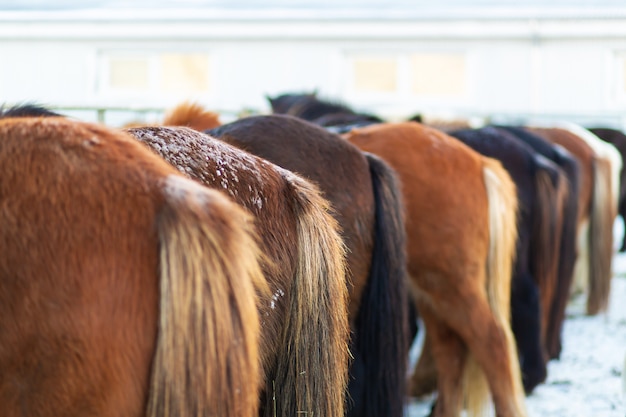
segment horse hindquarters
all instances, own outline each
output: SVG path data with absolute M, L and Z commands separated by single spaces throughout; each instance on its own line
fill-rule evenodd
M 293 193 L 294 209 L 297 218 L 298 250 L 297 270 L 292 284 L 291 297 L 283 333 L 283 340 L 277 353 L 278 363 L 274 381 L 268 381 L 273 389 L 265 407 L 267 417 L 307 414 L 322 417 L 344 416 L 344 398 L 347 379 L 349 329 L 347 311 L 347 290 L 345 278 L 344 250 L 337 223 L 329 213 L 329 205 L 320 195 L 316 187 L 290 173 L 287 179 Z
M 216 192 L 202 188 L 188 180 L 180 179 L 175 182 L 169 179 L 164 192 L 166 202 L 159 215 L 157 225 L 160 244 L 160 313 L 157 344 L 153 364 L 147 416 L 162 416 L 177 415 L 251 417 L 258 415 L 258 402 L 260 383 L 260 361 L 258 352 L 259 320 L 256 305 L 255 289 L 262 292 L 266 285 L 257 261 L 259 252 L 252 236 L 250 221 L 243 211 Z
M 375 416 L 401 417 L 404 411 L 403 407 L 406 390 L 405 384 L 408 348 L 408 289 L 406 281 L 406 242 L 402 200 L 399 185 L 395 175 L 391 168 L 376 156 L 365 152 L 369 164 L 376 207 L 375 213 L 375 238 L 369 277 L 361 299 L 361 306 L 356 322 L 356 333 L 354 342 L 355 356 L 360 361 L 353 364 L 353 371 L 360 366 L 360 377 L 354 379 L 360 389 L 358 394 L 351 384 L 350 394 L 356 405 L 348 414 L 362 417 Z

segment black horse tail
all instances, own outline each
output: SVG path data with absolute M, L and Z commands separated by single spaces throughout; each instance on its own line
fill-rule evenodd
M 365 153 L 370 167 L 375 203 L 375 239 L 369 278 L 362 297 L 361 305 L 356 322 L 356 332 L 353 344 L 355 363 L 363 368 L 356 372 L 363 372 L 357 378 L 362 377 L 364 385 L 360 387 L 362 397 L 355 408 L 348 415 L 358 415 L 364 417 L 402 417 L 406 392 L 407 359 L 409 343 L 408 338 L 408 296 L 406 264 L 406 242 L 404 222 L 404 211 L 399 182 L 394 171 L 379 158 L 371 154 Z

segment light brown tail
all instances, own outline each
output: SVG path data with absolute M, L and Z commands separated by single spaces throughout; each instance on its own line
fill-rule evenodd
M 284 326 L 282 350 L 276 354 L 279 359 L 272 400 L 270 416 L 301 416 L 330 417 L 343 416 L 349 354 L 348 349 L 349 328 L 347 314 L 347 289 L 345 277 L 345 257 L 343 243 L 338 231 L 337 223 L 329 213 L 329 205 L 320 195 L 316 187 L 288 172 L 286 180 L 292 185 L 295 215 L 298 219 L 298 265 L 291 292 L 292 296 Z
M 148 416 L 209 416 L 258 417 L 260 380 L 259 337 L 259 319 L 257 309 L 255 291 L 268 291 L 258 262 L 259 252 L 254 240 L 251 223 L 244 211 L 216 191 L 207 189 L 189 180 L 173 176 L 168 178 L 164 193 L 165 201 L 157 220 L 160 248 L 160 315 L 158 323 L 158 334 L 148 401 Z
M 484 164 L 483 171 L 489 206 L 489 225 L 490 235 L 489 252 L 486 271 L 486 287 L 489 304 L 496 320 L 505 332 L 509 357 L 509 373 L 513 380 L 509 382 L 513 389 L 513 396 L 510 400 L 512 409 L 517 411 L 516 415 L 525 416 L 524 393 L 521 381 L 521 375 L 516 345 L 510 326 L 510 297 L 512 268 L 515 257 L 517 234 L 516 218 L 517 214 L 517 205 L 516 188 L 510 177 L 498 161 L 488 158 L 483 158 Z M 483 373 L 474 358 L 470 355 L 465 370 L 464 383 L 468 415 L 473 416 L 483 415 L 489 401 L 489 388 Z
M 188 127 L 197 131 L 203 131 L 215 128 L 221 125 L 218 114 L 216 113 L 205 110 L 202 106 L 196 103 L 187 102 L 183 102 L 166 113 L 163 122 L 163 126 L 179 126 Z
M 615 217 L 615 211 L 612 204 L 611 186 L 611 168 L 608 160 L 601 158 L 595 158 L 593 166 L 594 178 L 590 218 L 589 235 L 589 291 L 587 301 L 587 314 L 595 315 L 607 308 L 610 291 L 611 277 L 611 267 L 613 235 L 613 221 Z

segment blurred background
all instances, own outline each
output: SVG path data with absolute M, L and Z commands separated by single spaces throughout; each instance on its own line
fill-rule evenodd
M 8 105 L 26 102 L 42 103 L 85 120 L 99 120 L 115 126 L 134 120 L 157 121 L 165 110 L 184 100 L 193 100 L 223 115 L 224 122 L 243 114 L 269 112 L 266 96 L 289 92 L 316 92 L 322 97 L 341 101 L 358 110 L 376 113 L 394 121 L 419 113 L 441 117 L 461 117 L 510 123 L 557 119 L 626 129 L 626 3 L 622 0 L 565 1 L 559 0 L 370 0 L 348 1 L 227 0 L 137 1 L 101 0 L 0 0 L 0 102 Z

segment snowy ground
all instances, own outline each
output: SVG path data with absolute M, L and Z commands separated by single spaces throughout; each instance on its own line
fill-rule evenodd
M 550 362 L 548 366 L 548 378 L 545 383 L 537 387 L 526 403 L 529 417 L 626 417 L 626 396 L 623 392 L 622 377 L 624 370 L 626 354 L 626 254 L 616 254 L 613 265 L 614 275 L 609 309 L 605 314 L 593 317 L 588 317 L 582 314 L 582 303 L 575 303 L 568 308 L 568 317 L 564 325 L 563 348 L 560 360 Z M 432 399 L 427 399 L 422 401 L 412 400 L 407 411 L 407 417 L 420 417 L 428 415 Z

